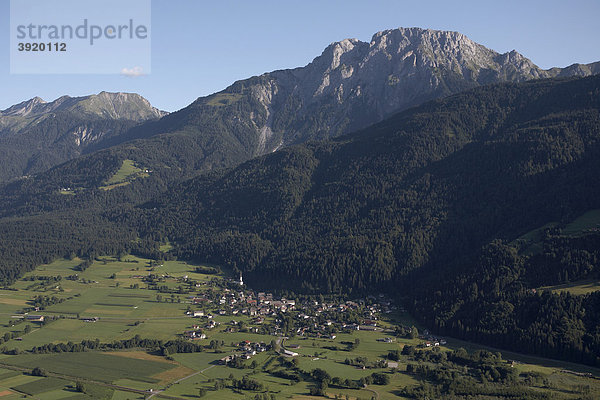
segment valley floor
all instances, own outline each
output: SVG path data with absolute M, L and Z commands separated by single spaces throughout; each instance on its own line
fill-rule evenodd
M 100 398 L 120 400 L 139 398 L 282 399 L 342 398 L 363 399 L 433 398 L 483 396 L 478 398 L 598 398 L 600 394 L 600 371 L 588 367 L 504 352 L 450 339 L 431 336 L 405 312 L 383 297 L 356 300 L 336 299 L 295 300 L 278 298 L 268 293 L 256 293 L 230 279 L 218 268 L 193 265 L 178 261 L 157 261 L 127 256 L 122 258 L 102 257 L 86 264 L 83 259 L 61 260 L 40 267 L 0 292 L 0 338 L 3 353 L 0 357 L 0 398 L 10 400 L 25 396 L 46 400 Z M 161 341 L 158 345 L 141 344 L 142 339 Z

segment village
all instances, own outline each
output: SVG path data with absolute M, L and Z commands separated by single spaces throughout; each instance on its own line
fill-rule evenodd
M 273 336 L 271 343 L 244 341 L 230 344 L 237 351 L 220 359 L 222 365 L 234 364 L 239 360 L 248 360 L 257 354 L 274 348 L 280 354 L 285 357 L 295 357 L 299 354 L 293 350 L 298 349 L 300 345 L 294 344 L 283 345 L 286 339 L 294 338 L 335 339 L 339 333 L 352 333 L 352 331 L 387 332 L 398 333 L 380 321 L 382 314 L 389 314 L 397 310 L 404 312 L 402 308 L 393 305 L 391 300 L 382 295 L 353 300 L 327 301 L 323 299 L 300 301 L 277 296 L 267 292 L 255 292 L 245 286 L 241 275 L 239 280 L 215 278 L 211 285 L 194 284 L 197 293 L 185 299 L 189 305 L 185 313 L 195 321 L 188 330 L 182 332 L 182 337 L 191 340 L 211 340 L 211 330 L 226 333 L 250 333 Z M 426 347 L 445 345 L 445 340 L 434 337 L 426 331 L 418 337 L 424 341 L 419 346 Z M 386 337 L 377 340 L 387 343 L 395 343 L 396 337 Z M 229 322 L 218 322 L 215 317 L 232 316 Z M 220 290 L 215 290 L 215 286 L 220 286 Z
M 157 294 L 138 295 L 142 298 L 153 299 L 158 303 L 176 304 L 184 319 L 189 318 L 186 328 L 177 335 L 182 339 L 196 342 L 216 353 L 223 353 L 217 363 L 224 366 L 243 369 L 256 363 L 253 357 L 266 352 L 275 352 L 284 358 L 309 357 L 301 348 L 301 340 L 319 340 L 319 349 L 353 351 L 359 343 L 352 341 L 336 340 L 340 334 L 347 337 L 355 332 L 368 333 L 378 333 L 376 341 L 388 344 L 396 343 L 399 338 L 418 339 L 417 348 L 445 346 L 446 340 L 431 335 L 426 329 L 420 335 L 416 328 L 390 323 L 389 316 L 396 314 L 405 314 L 405 309 L 394 304 L 391 299 L 382 294 L 349 300 L 343 297 L 306 296 L 298 298 L 283 297 L 269 292 L 254 291 L 246 285 L 241 274 L 237 280 L 227 277 L 218 268 L 201 266 L 187 273 L 173 274 L 165 268 L 163 262 L 151 260 L 144 265 L 129 268 L 130 290 L 152 291 Z M 19 317 L 29 322 L 44 322 L 44 315 L 31 315 L 27 311 L 40 312 L 44 306 L 65 301 L 57 297 L 38 296 L 33 304 L 40 305 L 24 311 Z M 106 320 L 107 316 L 93 315 L 84 315 L 76 317 L 87 324 Z M 84 285 L 96 285 L 98 281 L 81 278 L 77 273 L 66 278 Z M 365 362 L 356 360 L 349 363 L 357 368 L 375 367 Z M 398 362 L 378 360 L 388 368 L 395 368 Z M 43 284 L 51 285 L 61 281 L 57 276 Z M 230 333 L 232 341 L 226 340 Z
M 277 296 L 272 293 L 255 291 L 245 285 L 241 273 L 238 280 L 226 277 L 212 267 L 198 267 L 194 274 L 173 275 L 161 268 L 164 264 L 158 261 L 150 261 L 145 265 L 147 269 L 145 274 L 137 267 L 131 269 L 130 279 L 140 283 L 131 283 L 128 288 L 137 290 L 142 289 L 156 291 L 156 302 L 181 304 L 185 309 L 183 317 L 188 316 L 193 322 L 178 336 L 191 341 L 204 340 L 217 350 L 225 345 L 223 338 L 227 333 L 268 335 L 274 337 L 271 342 L 245 340 L 227 343 L 229 349 L 234 348 L 235 352 L 221 360 L 222 365 L 238 360 L 248 360 L 257 354 L 276 348 L 276 352 L 285 357 L 299 356 L 294 350 L 300 346 L 284 342 L 291 338 L 307 338 L 334 341 L 339 334 L 350 334 L 355 331 L 388 333 L 392 335 L 376 339 L 385 343 L 394 343 L 398 337 L 420 338 L 419 347 L 435 347 L 447 344 L 444 339 L 433 336 L 426 330 L 419 334 L 415 328 L 403 327 L 383 322 L 381 318 L 395 312 L 405 313 L 404 309 L 396 305 L 383 294 L 350 300 L 342 298 L 304 297 L 300 300 Z M 32 322 L 44 321 L 44 315 L 28 315 L 27 311 L 41 311 L 39 307 L 33 307 L 16 317 Z M 94 323 L 106 318 L 95 315 L 79 317 L 83 322 Z M 98 281 L 80 279 L 76 274 L 67 278 L 86 284 L 94 284 Z M 44 303 L 63 302 L 62 298 L 40 298 Z M 208 279 L 199 280 L 197 273 L 209 273 Z

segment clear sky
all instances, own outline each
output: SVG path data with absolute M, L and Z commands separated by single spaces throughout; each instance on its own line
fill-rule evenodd
M 48 101 L 64 95 L 78 96 L 107 91 L 138 92 L 155 106 L 168 111 L 180 109 L 199 97 L 221 90 L 237 80 L 274 70 L 306 65 L 330 43 L 347 38 L 357 38 L 367 42 L 375 32 L 398 27 L 415 27 L 459 31 L 473 40 L 499 52 L 505 52 L 515 49 L 542 68 L 600 61 L 600 0 L 503 0 L 449 1 L 359 0 L 224 0 L 216 1 L 194 0 L 152 0 L 152 73 L 146 76 L 128 77 L 117 75 L 11 75 L 9 65 L 9 0 L 0 0 L 0 110 L 38 95 Z

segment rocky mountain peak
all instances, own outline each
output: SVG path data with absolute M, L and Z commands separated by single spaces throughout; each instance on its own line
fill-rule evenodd
M 314 68 L 321 73 L 325 73 L 335 70 L 341 66 L 355 63 L 362 58 L 368 45 L 356 39 L 345 39 L 338 42 L 334 42 L 327 46 L 320 56 L 315 59 L 311 64 Z
M 92 95 L 81 99 L 77 107 L 84 112 L 99 115 L 103 117 L 115 119 L 127 119 L 135 121 L 140 121 L 149 119 L 160 118 L 168 113 L 159 110 L 153 107 L 148 100 L 136 93 L 129 93 L 117 92 L 115 93 L 103 91 L 96 95 Z
M 41 98 L 37 96 L 33 98 L 10 107 L 5 110 L 0 111 L 0 116 L 26 116 L 32 113 L 36 113 L 41 109 L 43 105 L 48 103 Z
M 518 82 L 531 79 L 593 74 L 600 69 L 598 65 L 575 65 L 565 69 L 543 70 L 515 50 L 502 54 L 477 43 L 461 33 L 412 27 L 386 30 L 374 34 L 368 43 L 354 38 L 343 39 L 327 46 L 321 54 L 305 67 L 276 71 L 235 83 L 223 92 L 198 100 L 195 105 L 209 105 L 214 112 L 214 107 L 219 107 L 223 120 L 232 119 L 231 124 L 250 120 L 251 137 L 256 136 L 257 147 L 249 150 L 252 155 L 262 154 L 289 144 L 299 143 L 309 139 L 324 139 L 357 130 L 379 121 L 391 114 L 433 99 L 481 85 L 499 82 Z M 239 115 L 239 102 L 243 97 L 256 106 L 249 115 Z M 239 141 L 249 140 L 246 136 Z
M 125 119 L 135 121 L 141 121 L 151 119 L 159 118 L 167 114 L 166 113 L 153 107 L 147 100 L 138 94 L 132 93 L 119 93 L 101 92 L 100 94 L 81 97 L 72 97 L 65 95 L 51 102 L 47 102 L 39 97 L 36 97 L 13 106 L 3 111 L 0 111 L 0 118 L 5 117 L 35 117 L 50 113 L 62 111 L 76 113 L 83 116 L 94 117 L 99 117 L 111 119 Z
M 523 81 L 530 79 L 591 74 L 600 69 L 599 65 L 575 66 L 564 69 L 543 70 L 516 51 L 501 54 L 473 41 L 461 33 L 417 28 L 399 28 L 377 32 L 368 43 L 355 39 L 346 39 L 331 43 L 322 53 L 306 66 L 266 73 L 236 82 L 221 92 L 197 99 L 193 104 L 154 123 L 149 123 L 103 144 L 114 146 L 127 140 L 147 138 L 159 134 L 168 134 L 186 131 L 198 147 L 198 154 L 203 154 L 199 169 L 221 168 L 291 145 L 313 140 L 323 140 L 359 130 L 384 119 L 395 113 L 431 100 L 490 83 Z M 100 93 L 90 102 L 96 105 L 90 109 L 110 111 L 121 110 L 120 105 L 126 97 L 129 104 L 138 102 L 129 95 Z
M 35 97 L 29 101 L 30 103 L 39 104 L 44 104 L 47 102 L 41 98 L 37 96 Z

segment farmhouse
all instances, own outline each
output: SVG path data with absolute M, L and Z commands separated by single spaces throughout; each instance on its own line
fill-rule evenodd
M 234 355 L 230 355 L 225 357 L 219 360 L 220 364 L 224 365 L 228 364 L 228 363 L 233 361 L 235 357 Z

